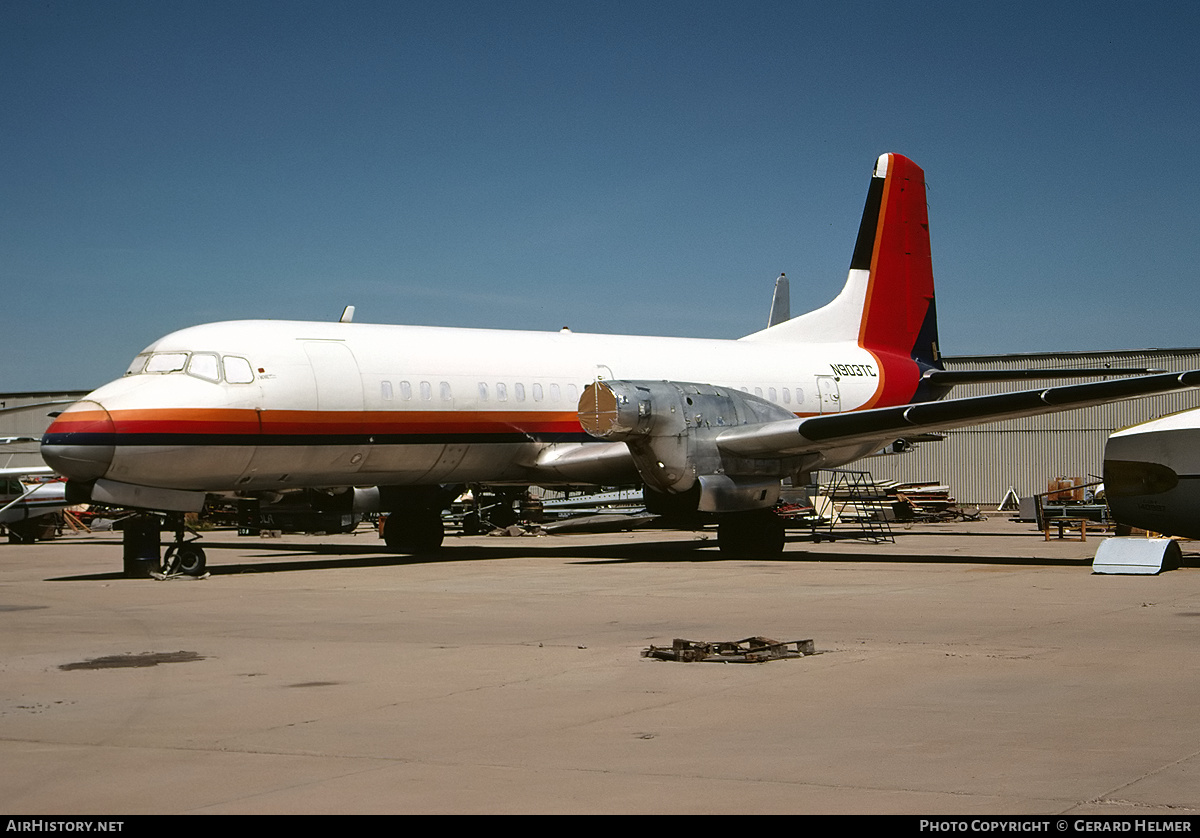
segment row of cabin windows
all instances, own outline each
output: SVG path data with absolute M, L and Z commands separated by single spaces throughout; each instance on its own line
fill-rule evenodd
M 783 404 L 792 404 L 792 393 L 790 388 L 784 387 L 778 391 L 775 387 L 766 388 L 765 396 L 763 387 L 755 387 L 753 390 L 754 395 L 776 403 L 780 403 L 779 395 L 781 391 Z M 795 387 L 795 403 L 801 406 L 804 402 L 804 390 L 800 387 Z M 749 393 L 749 389 L 745 387 L 740 387 L 741 391 Z
M 238 356 L 220 356 L 214 353 L 196 352 L 159 352 L 141 354 L 136 357 L 124 375 L 184 373 L 214 383 L 222 381 L 233 384 L 252 383 L 254 379 L 254 372 L 249 360 Z
M 542 402 L 547 399 L 552 403 L 563 402 L 563 388 L 556 382 L 544 387 L 541 383 L 534 383 L 527 388 L 524 383 L 517 382 L 510 385 L 506 382 L 496 382 L 492 388 L 485 382 L 477 382 L 478 401 L 483 402 L 506 402 L 510 400 L 523 403 L 529 398 L 534 402 Z M 394 389 L 392 381 L 382 380 L 381 385 L 381 396 L 384 401 L 391 401 L 395 398 L 397 388 L 400 401 L 411 401 L 414 397 L 413 383 L 402 379 Z M 792 390 L 786 387 L 780 388 L 771 387 L 767 388 L 754 387 L 754 395 L 778 403 L 792 404 Z M 430 381 L 419 381 L 415 392 L 421 401 L 433 401 L 433 387 Z M 438 383 L 438 396 L 441 401 L 453 401 L 453 395 L 450 383 L 442 381 Z M 566 384 L 566 399 L 569 404 L 576 404 L 580 395 L 576 384 Z M 800 405 L 804 403 L 804 390 L 800 387 L 795 387 L 795 404 Z M 749 389 L 743 386 L 740 391 L 750 393 Z
M 411 382 L 405 380 L 399 382 L 398 386 L 400 399 L 405 401 L 412 400 L 414 395 L 414 389 Z M 427 381 L 419 381 L 417 388 L 420 400 L 431 401 L 433 397 L 433 388 L 431 383 Z M 386 401 L 391 401 L 394 397 L 393 382 L 385 380 L 381 382 L 381 397 Z M 450 384 L 444 381 L 439 383 L 439 396 L 442 401 L 451 401 L 453 397 Z
M 558 382 L 547 385 L 537 383 L 527 386 L 523 383 L 496 382 L 492 388 L 485 382 L 477 382 L 478 401 L 483 402 L 505 402 L 509 401 L 524 402 L 528 399 L 534 402 L 562 403 L 564 399 L 564 389 Z M 392 381 L 384 380 L 381 384 L 381 396 L 384 401 L 391 401 L 398 395 L 400 400 L 409 401 L 416 397 L 423 401 L 433 401 L 433 384 L 427 381 L 419 381 L 414 389 L 413 383 L 406 380 L 400 380 L 394 388 Z M 443 381 L 438 383 L 438 398 L 442 401 L 452 401 L 453 395 L 450 383 Z M 570 405 L 578 402 L 579 393 L 577 385 L 568 383 L 565 388 L 565 399 Z

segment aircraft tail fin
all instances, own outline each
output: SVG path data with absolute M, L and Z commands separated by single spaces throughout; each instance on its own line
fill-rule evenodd
M 845 286 L 838 296 L 826 306 L 747 336 L 746 340 L 829 342 L 853 341 L 874 354 L 916 361 L 920 368 L 940 367 L 924 171 L 909 159 L 897 154 L 882 154 L 876 162 Z
M 791 318 L 789 283 L 785 273 L 781 273 L 776 280 L 767 326 L 771 327 L 787 321 Z

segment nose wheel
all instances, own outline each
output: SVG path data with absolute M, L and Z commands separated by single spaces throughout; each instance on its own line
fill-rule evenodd
M 188 543 L 169 546 L 163 557 L 163 566 L 165 575 L 174 575 L 179 574 L 191 576 L 201 576 L 206 570 L 206 556 L 203 549 L 193 544 Z
M 165 551 L 162 562 L 163 574 L 170 575 L 202 576 L 206 571 L 206 555 L 202 548 L 193 543 L 202 536 L 187 528 L 183 514 L 175 513 L 168 516 L 169 523 L 175 526 L 175 540 Z M 186 540 L 190 534 L 190 540 Z
M 166 526 L 174 530 L 174 540 L 160 557 L 161 542 L 160 538 L 164 523 L 162 514 L 152 513 L 139 513 L 125 519 L 123 527 L 123 548 L 124 576 L 131 578 L 146 578 L 159 575 L 168 576 L 178 575 L 201 576 L 205 573 L 206 559 L 203 549 L 194 543 L 201 536 L 187 527 L 183 513 L 166 513 Z

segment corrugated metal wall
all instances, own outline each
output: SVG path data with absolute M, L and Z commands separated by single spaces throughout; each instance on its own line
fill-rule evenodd
M 943 442 L 922 444 L 915 451 L 901 455 L 867 459 L 860 464 L 877 478 L 905 481 L 937 481 L 949 485 L 953 496 L 963 503 L 991 506 L 999 504 L 1010 487 L 1023 497 L 1045 492 L 1051 478 L 1100 476 L 1105 442 L 1111 431 L 1200 405 L 1200 391 L 1195 390 L 1036 417 L 993 423 L 947 432 Z M 1143 367 L 1165 370 L 1200 369 L 1200 349 L 1150 350 L 1085 353 L 1043 353 L 1003 356 L 961 356 L 943 359 L 947 370 L 984 369 Z M 955 387 L 952 398 L 1075 382 L 1023 382 Z
M 27 437 L 40 438 L 50 424 L 52 411 L 60 411 L 74 401 L 85 396 L 87 391 L 49 391 L 39 392 L 0 393 L 0 437 Z M 44 467 L 38 442 L 27 443 L 14 443 L 0 446 L 0 467 Z

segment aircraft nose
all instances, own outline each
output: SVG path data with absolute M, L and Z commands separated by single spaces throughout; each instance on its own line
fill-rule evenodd
M 42 439 L 41 452 L 44 461 L 57 472 L 73 480 L 88 481 L 104 476 L 111 464 L 114 455 L 115 429 L 109 412 L 98 402 L 84 399 L 75 403 L 62 412 L 49 427 Z

